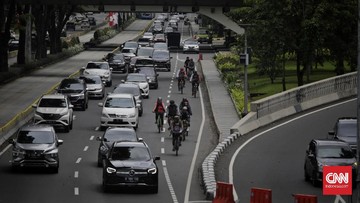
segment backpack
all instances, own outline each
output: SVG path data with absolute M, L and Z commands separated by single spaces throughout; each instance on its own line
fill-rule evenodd
M 175 105 L 170 105 L 169 108 L 169 115 L 171 116 L 175 116 L 177 113 L 177 106 Z
M 156 108 L 157 112 L 162 113 L 163 113 L 165 109 L 164 109 L 162 104 L 157 104 L 157 110 Z
M 185 76 L 185 72 L 184 71 L 180 71 L 179 74 L 179 78 L 184 78 Z

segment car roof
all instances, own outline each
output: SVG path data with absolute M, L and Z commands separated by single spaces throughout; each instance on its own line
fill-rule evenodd
M 28 124 L 30 125 L 25 125 L 20 128 L 20 131 L 54 131 L 54 130 L 53 126 L 48 125 L 44 124 L 37 124 L 39 125 L 33 124 Z
M 357 118 L 355 117 L 342 117 L 338 119 L 338 122 L 341 123 L 352 123 L 357 122 Z
M 140 142 L 126 141 L 117 141 L 115 142 L 114 142 L 113 146 L 116 147 L 143 147 L 148 148 L 144 142 Z
M 79 78 L 66 78 L 62 80 L 61 83 L 68 83 L 66 84 L 72 83 L 70 84 L 77 83 L 82 83 L 85 81 L 83 79 Z
M 133 98 L 133 95 L 132 94 L 124 93 L 111 93 L 106 97 L 111 98 Z
M 47 95 L 43 95 L 42 98 L 57 99 L 64 99 L 66 96 L 62 94 L 45 94 Z
M 349 146 L 349 144 L 344 141 L 340 140 L 326 139 L 315 139 L 311 141 L 315 142 L 318 146 L 327 146 L 332 145 L 336 146 L 341 145 L 347 146 L 345 145 Z

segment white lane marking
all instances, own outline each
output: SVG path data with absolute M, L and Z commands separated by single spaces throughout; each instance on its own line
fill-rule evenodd
M 74 178 L 78 178 L 79 176 L 79 172 L 77 171 L 75 171 L 74 176 Z
M 336 197 L 334 201 L 334 203 L 346 203 L 346 202 L 340 195 L 336 195 Z
M 171 94 L 171 91 L 168 91 L 169 94 Z
M 79 164 L 80 163 L 82 158 L 78 158 L 76 162 L 76 164 Z
M 165 149 L 163 148 L 161 148 L 161 154 L 164 154 L 165 153 Z
M 169 98 L 170 98 L 171 95 L 166 96 Z
M 172 87 L 172 86 L 170 86 L 169 88 L 171 91 Z
M 91 136 L 89 140 L 92 140 L 90 141 L 94 140 L 95 136 Z
M 96 127 L 95 130 L 95 131 L 99 131 L 100 129 L 100 127 Z
M 189 199 L 191 187 L 191 183 L 193 176 L 193 175 L 195 168 L 196 161 L 198 154 L 199 148 L 201 141 L 205 120 L 205 111 L 203 98 L 201 88 L 199 88 L 200 100 L 201 101 L 202 119 L 199 131 L 196 145 L 192 160 L 190 168 L 188 177 L 187 182 L 185 193 L 184 202 L 187 203 L 189 202 Z
M 87 151 L 89 147 L 87 146 L 85 146 L 83 151 Z
M 174 190 L 169 176 L 168 172 L 166 167 L 163 167 L 164 172 L 166 180 L 171 196 L 173 200 L 173 203 L 178 203 L 178 201 Z
M 79 188 L 77 187 L 74 188 L 74 193 L 75 195 L 79 195 Z
M 166 161 L 164 160 L 162 160 L 162 164 L 165 168 L 166 164 Z
M 311 112 L 308 113 L 292 119 L 286 122 L 280 124 L 262 132 L 254 136 L 242 144 L 236 151 L 233 155 L 230 162 L 229 167 L 229 183 L 232 184 L 234 183 L 233 176 L 234 172 L 233 169 L 235 161 L 236 158 L 242 149 L 248 144 L 256 138 L 262 135 L 275 129 L 290 123 L 294 121 L 312 114 L 317 113 L 324 110 L 328 109 L 356 100 L 357 99 L 352 99 L 347 101 L 346 101 L 336 104 L 326 107 L 319 109 L 315 111 Z M 238 196 L 236 192 L 235 187 L 233 187 L 233 191 L 234 199 L 236 202 L 238 200 Z
M 169 101 L 169 100 L 167 100 L 166 102 L 168 105 Z
M 6 146 L 7 147 L 3 149 L 0 153 L 0 157 L 13 145 L 9 144 L 10 145 Z
M 164 143 L 164 137 L 161 137 L 161 142 Z

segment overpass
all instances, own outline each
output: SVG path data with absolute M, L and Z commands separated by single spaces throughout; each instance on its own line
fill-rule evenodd
M 244 5 L 242 0 L 167 0 L 66 0 L 62 1 L 56 0 L 21 0 L 21 4 L 27 4 L 60 5 L 77 5 L 82 7 L 85 11 L 102 12 L 154 12 L 158 13 L 167 12 L 179 12 L 184 13 L 195 12 L 207 16 L 211 18 L 238 34 L 243 34 L 245 30 L 222 13 L 232 10 L 231 9 L 240 7 Z M 8 5 L 12 0 L 3 0 Z

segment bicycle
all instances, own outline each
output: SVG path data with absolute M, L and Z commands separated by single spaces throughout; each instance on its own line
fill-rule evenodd
M 196 97 L 196 96 L 198 88 L 198 83 L 195 82 L 193 85 L 192 90 L 192 97 L 193 95 L 195 99 Z
M 173 136 L 173 145 L 176 155 L 177 156 L 178 156 L 178 152 L 181 145 L 180 137 L 182 133 L 181 131 L 179 132 L 172 132 Z
M 169 127 L 168 130 L 172 129 L 171 128 L 172 123 L 174 118 L 172 117 L 174 116 L 168 116 L 168 123 Z M 171 130 L 169 136 L 173 135 L 172 134 Z
M 163 128 L 163 124 L 162 120 L 161 115 L 158 115 L 157 122 L 158 133 L 160 133 Z
M 181 136 L 182 134 L 182 141 L 185 141 L 186 138 L 184 137 L 188 136 L 188 121 L 189 120 L 186 119 L 182 120 L 183 126 L 184 131 L 183 129 Z
M 184 82 L 184 81 L 182 78 L 179 83 L 179 87 L 181 94 L 183 94 Z

